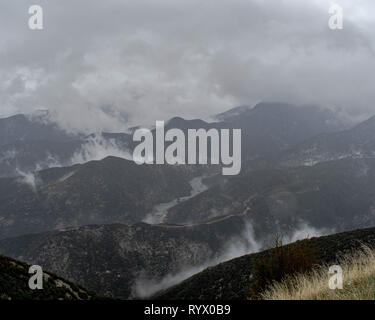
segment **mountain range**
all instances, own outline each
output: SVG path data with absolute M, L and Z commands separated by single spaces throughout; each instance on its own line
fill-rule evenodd
M 218 166 L 182 165 L 136 165 L 131 159 L 134 143 L 130 132 L 92 134 L 68 133 L 47 119 L 20 115 L 0 120 L 0 253 L 33 264 L 38 264 L 63 277 L 105 296 L 127 299 L 147 296 L 178 282 L 207 267 L 232 258 L 267 248 L 275 234 L 281 234 L 290 242 L 302 237 L 336 233 L 375 225 L 375 141 L 371 135 L 375 128 L 375 118 L 350 126 L 330 111 L 313 106 L 297 106 L 279 103 L 260 103 L 254 107 L 241 106 L 215 116 L 212 122 L 195 119 L 191 120 L 175 117 L 166 122 L 166 128 L 192 129 L 242 129 L 242 172 L 236 176 L 222 176 Z M 212 291 L 198 296 L 209 299 L 216 298 Z M 171 291 L 179 297 L 186 297 L 178 291 Z M 170 292 L 162 297 L 171 297 Z M 230 294 L 237 297 L 233 289 Z
M 255 261 L 269 255 L 272 249 L 256 253 L 242 256 L 238 258 L 227 261 L 205 270 L 168 289 L 160 291 L 150 298 L 160 300 L 248 300 L 250 297 L 250 287 L 252 283 L 254 269 L 253 268 Z M 375 249 L 375 228 L 369 228 L 367 229 L 358 230 L 321 237 L 315 237 L 299 241 L 296 243 L 310 246 L 316 250 L 317 262 L 321 265 L 337 265 L 347 254 L 351 254 L 357 250 L 361 250 L 364 245 L 371 249 Z M 296 246 L 295 242 L 287 246 Z

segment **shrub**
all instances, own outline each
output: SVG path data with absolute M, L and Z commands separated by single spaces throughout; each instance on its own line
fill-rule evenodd
M 265 291 L 261 295 L 261 299 L 272 300 L 375 300 L 375 249 L 364 246 L 359 250 L 347 253 L 336 262 L 342 267 L 343 275 L 343 290 L 331 290 L 328 285 L 328 281 L 331 276 L 328 272 L 329 265 L 323 265 L 306 274 L 300 273 L 291 278 L 287 278 L 280 282 L 275 282 Z
M 261 257 L 255 260 L 253 264 L 253 274 L 250 287 L 250 299 L 259 299 L 262 292 L 275 282 L 278 282 L 297 273 L 303 273 L 311 270 L 318 261 L 315 248 L 308 244 L 307 241 L 298 241 L 295 243 L 285 246 L 283 246 L 281 237 L 276 235 L 274 247 L 271 249 Z

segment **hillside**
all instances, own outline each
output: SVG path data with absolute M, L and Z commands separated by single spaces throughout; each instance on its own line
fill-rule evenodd
M 0 239 L 21 234 L 40 232 L 54 229 L 91 224 L 116 223 L 132 223 L 141 221 L 153 208 L 157 204 L 170 201 L 181 196 L 189 195 L 191 188 L 189 183 L 190 177 L 190 171 L 177 166 L 155 165 L 148 165 L 140 166 L 131 161 L 113 157 L 109 157 L 101 161 L 94 161 L 79 165 L 63 168 L 54 168 L 14 178 L 0 178 Z
M 100 160 L 107 156 L 121 156 L 128 159 L 135 145 L 130 134 L 124 133 L 110 133 L 102 132 L 85 136 L 81 134 L 68 134 L 59 128 L 57 124 L 49 120 L 48 114 L 37 117 L 20 114 L 9 118 L 0 119 L 0 176 L 16 176 L 19 170 L 27 172 L 50 168 L 56 166 L 67 166 L 92 160 Z M 306 139 L 321 133 L 334 132 L 345 128 L 344 124 L 339 121 L 332 112 L 314 107 L 302 107 L 288 104 L 272 103 L 260 103 L 253 108 L 234 108 L 216 117 L 220 122 L 206 122 L 200 119 L 188 120 L 176 116 L 165 122 L 167 130 L 171 128 L 179 128 L 185 132 L 189 129 L 231 128 L 242 129 L 243 148 L 242 153 L 244 162 L 249 159 L 274 155 L 289 148 Z M 165 143 L 166 147 L 171 143 Z
M 375 188 L 375 159 L 345 159 L 321 163 L 311 167 L 302 167 L 278 169 L 270 168 L 250 171 L 235 177 L 229 178 L 197 196 L 179 204 L 169 210 L 165 222 L 179 224 L 200 223 L 216 218 L 229 215 L 239 215 L 246 216 L 253 226 L 256 235 L 262 237 L 280 232 L 288 234 L 297 228 L 301 223 L 305 223 L 317 229 L 325 229 L 329 231 L 338 232 L 366 227 L 375 224 L 374 206 Z
M 244 231 L 243 221 L 238 216 L 213 223 L 194 226 L 150 225 L 144 223 L 128 226 L 119 224 L 113 225 L 92 225 L 68 230 L 26 235 L 14 238 L 0 240 L 0 252 L 32 264 L 39 265 L 100 294 L 113 297 L 130 298 L 137 294 L 133 289 L 138 279 L 153 283 L 158 283 L 169 274 L 173 274 L 193 268 L 198 268 L 211 260 L 218 259 L 228 251 L 227 244 L 231 241 L 245 247 L 250 245 L 247 240 L 241 238 Z
M 5 256 L 0 255 L 0 300 L 91 300 L 100 298 L 95 293 L 88 291 L 73 283 L 46 271 L 43 271 L 43 289 L 39 290 L 31 290 L 28 285 L 28 281 L 32 275 L 28 273 L 29 265 Z
M 166 128 L 179 128 L 185 132 L 190 128 L 242 128 L 242 172 L 237 176 L 214 175 L 219 168 L 212 166 L 137 165 L 131 161 L 123 159 L 134 146 L 131 135 L 126 133 L 102 133 L 72 137 L 60 133 L 57 128 L 27 120 L 25 130 L 14 128 L 21 126 L 25 117 L 3 120 L 5 132 L 0 149 L 0 177 L 4 172 L 4 177 L 0 178 L 0 252 L 29 263 L 42 265 L 47 269 L 103 295 L 124 298 L 142 297 L 180 281 L 210 265 L 265 248 L 274 234 L 281 233 L 291 241 L 300 233 L 318 235 L 339 232 L 375 225 L 375 160 L 371 157 L 360 159 L 337 159 L 312 166 L 290 167 L 280 166 L 279 157 L 316 136 L 336 134 L 345 127 L 331 112 L 313 107 L 301 108 L 293 105 L 276 103 L 261 103 L 253 108 L 242 107 L 233 109 L 218 116 L 219 122 L 208 122 L 198 119 L 191 120 L 175 117 L 166 122 Z M 60 167 L 65 161 L 79 164 Z M 52 131 L 49 139 L 42 139 L 48 130 Z M 49 168 L 54 160 L 59 160 L 55 167 Z M 358 142 L 367 137 L 359 134 Z M 359 124 L 359 131 L 368 124 Z M 108 153 L 116 156 L 105 157 Z M 51 163 L 42 162 L 47 158 Z M 102 160 L 88 161 L 93 158 Z
M 279 164 L 283 166 L 295 166 L 306 165 L 310 166 L 321 162 L 347 158 L 359 158 L 374 157 L 375 151 L 375 140 L 374 136 L 375 124 L 375 117 L 372 117 L 367 120 L 360 123 L 352 128 L 343 131 L 321 134 L 304 141 L 291 148 L 282 154 L 279 160 Z
M 173 300 L 186 299 L 191 300 L 195 299 L 200 300 L 241 300 L 248 299 L 249 295 L 249 287 L 251 283 L 252 267 L 255 260 L 269 254 L 269 250 L 258 253 L 246 255 L 220 264 L 214 267 L 209 268 L 193 276 L 179 284 L 165 291 L 157 293 L 153 298 L 164 300 Z M 320 263 L 337 264 L 341 255 L 349 253 L 353 250 L 360 249 L 363 244 L 371 248 L 375 248 L 375 228 L 370 228 L 325 236 L 302 240 L 315 248 Z
M 331 290 L 327 285 L 327 266 L 315 267 L 313 272 L 304 273 L 300 273 L 291 278 L 285 278 L 281 281 L 275 282 L 265 290 L 261 294 L 260 298 L 266 300 L 375 300 L 375 250 L 364 246 L 359 250 L 345 256 L 340 262 L 340 266 L 342 269 L 343 278 L 342 285 L 342 290 Z

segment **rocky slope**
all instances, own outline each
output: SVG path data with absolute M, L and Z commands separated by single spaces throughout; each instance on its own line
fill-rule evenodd
M 19 261 L 0 255 L 0 300 L 92 300 L 100 298 L 96 294 L 87 290 L 49 272 L 43 271 L 43 289 L 39 289 L 31 290 L 28 285 L 29 280 L 32 275 L 28 273 L 29 269 L 29 265 Z
M 166 202 L 182 196 L 189 195 L 191 188 L 189 183 L 191 172 L 187 169 L 178 166 L 156 165 L 148 165 L 140 166 L 130 161 L 113 157 L 109 157 L 101 161 L 95 161 L 80 165 L 64 168 L 53 168 L 15 178 L 0 178 L 0 239 L 6 237 L 88 224 L 117 223 L 130 223 L 142 221 L 146 214 L 151 211 L 155 204 Z
M 208 268 L 177 285 L 153 296 L 154 299 L 169 300 L 177 300 L 181 299 L 194 300 L 230 300 L 234 299 L 239 300 L 244 300 L 249 298 L 249 287 L 251 283 L 252 265 L 257 258 L 267 255 L 269 251 L 264 251 L 259 253 L 247 255 L 222 263 L 214 267 Z M 302 241 L 307 242 L 316 249 L 320 263 L 337 264 L 341 255 L 360 248 L 363 244 L 375 249 L 375 228 L 372 228 L 341 233 L 323 237 L 307 239 Z
M 67 166 L 92 160 L 100 160 L 109 155 L 129 158 L 135 145 L 132 139 L 132 135 L 127 133 L 102 133 L 85 136 L 81 134 L 68 134 L 59 128 L 57 124 L 50 121 L 48 113 L 37 116 L 18 115 L 0 120 L 0 176 L 16 176 L 19 170 L 27 172 L 58 166 Z M 308 138 L 321 133 L 334 132 L 345 128 L 344 124 L 330 112 L 316 107 L 301 107 L 292 105 L 276 103 L 261 103 L 253 108 L 239 107 L 217 116 L 217 122 L 206 122 L 199 119 L 187 120 L 177 117 L 173 118 L 166 122 L 166 130 L 173 128 L 179 128 L 185 132 L 189 129 L 212 128 L 242 129 L 243 153 L 243 162 L 250 159 L 273 156 Z
M 15 238 L 0 240 L 0 252 L 24 261 L 41 266 L 103 295 L 125 298 L 133 297 L 137 293 L 134 286 L 138 280 L 150 281 L 156 283 L 166 276 L 219 259 L 228 252 L 228 241 L 246 247 L 250 250 L 252 244 L 242 237 L 244 231 L 244 221 L 237 217 L 233 217 L 228 220 L 224 219 L 216 222 L 187 227 L 168 225 L 153 226 L 142 223 L 131 226 L 119 225 L 86 226 L 65 231 L 58 231 L 22 236 Z
M 41 265 L 69 279 L 73 280 L 105 295 L 126 298 L 139 294 L 139 279 L 159 283 L 191 266 L 195 271 L 204 265 L 230 257 L 227 253 L 233 244 L 239 244 L 242 250 L 258 249 L 276 233 L 283 233 L 292 239 L 296 230 L 307 227 L 320 232 L 341 231 L 375 224 L 375 164 L 373 159 L 351 159 L 327 162 L 311 167 L 282 167 L 278 161 L 284 155 L 319 134 L 334 135 L 345 127 L 332 113 L 313 107 L 301 108 L 297 106 L 274 103 L 260 103 L 255 108 L 239 107 L 220 115 L 217 122 L 207 122 L 200 120 L 187 120 L 177 117 L 166 122 L 166 128 L 179 128 L 184 131 L 193 128 L 242 128 L 242 173 L 237 177 L 224 177 L 220 174 L 206 179 L 208 190 L 187 199 L 192 189 L 189 183 L 193 177 L 202 177 L 219 169 L 197 166 L 137 165 L 130 161 L 113 157 L 103 158 L 109 153 L 123 158 L 134 146 L 129 133 L 106 133 L 84 137 L 68 136 L 57 128 L 39 121 L 32 121 L 23 116 L 2 120 L 0 132 L 4 134 L 0 143 L 0 174 L 9 172 L 8 177 L 0 179 L 0 240 L 0 252 Z M 163 225 L 152 226 L 141 223 L 157 206 L 170 203 L 177 204 L 170 208 Z M 67 161 L 85 163 L 64 167 L 31 172 L 36 166 L 49 167 L 50 163 L 43 164 L 44 159 L 57 159 L 60 165 Z M 366 144 L 368 133 L 359 135 L 357 140 Z M 10 170 L 17 170 L 19 165 L 21 169 L 15 178 Z M 103 160 L 86 162 L 94 157 Z
M 321 162 L 347 158 L 356 158 L 375 157 L 375 139 L 374 135 L 375 127 L 375 117 L 373 117 L 347 130 L 326 134 L 322 134 L 306 140 L 284 153 L 280 159 L 279 164 L 283 166 L 295 166 L 306 165 L 310 166 Z
M 322 163 L 311 167 L 302 167 L 282 169 L 266 169 L 250 171 L 239 176 L 229 178 L 197 196 L 177 205 L 169 210 L 166 219 L 168 223 L 186 224 L 203 222 L 229 215 L 236 215 L 245 216 L 253 226 L 256 235 L 271 235 L 277 232 L 288 234 L 304 223 L 317 229 L 325 229 L 330 232 L 336 232 L 375 225 L 375 159 L 347 159 Z

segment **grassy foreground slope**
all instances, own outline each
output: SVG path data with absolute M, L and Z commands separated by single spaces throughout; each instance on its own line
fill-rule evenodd
M 82 288 L 51 273 L 43 271 L 43 289 L 30 290 L 28 283 L 30 278 L 33 274 L 29 274 L 29 265 L 19 261 L 0 255 L 0 300 L 89 300 L 98 299 L 97 295 Z
M 235 300 L 244 300 L 249 298 L 249 289 L 252 283 L 252 278 L 254 270 L 253 266 L 257 260 L 262 259 L 270 254 L 272 249 L 258 253 L 246 255 L 220 264 L 216 266 L 208 268 L 175 286 L 155 295 L 154 298 L 169 300 L 187 299 L 185 300 L 197 299 L 210 300 L 214 299 Z M 332 265 L 337 264 L 346 255 L 360 249 L 365 245 L 371 249 L 375 249 L 375 228 L 369 228 L 320 237 L 303 240 L 300 242 L 305 242 L 315 248 L 318 261 L 321 265 L 327 264 Z M 296 244 L 291 244 L 287 246 L 292 246 Z
M 331 290 L 328 285 L 329 279 L 331 275 L 327 273 L 328 266 L 322 266 L 308 273 L 303 273 L 287 278 L 280 282 L 275 283 L 261 294 L 261 298 L 267 300 L 375 300 L 375 250 L 366 247 L 361 250 L 351 255 L 347 255 L 340 263 L 343 275 L 342 288 L 340 289 Z

